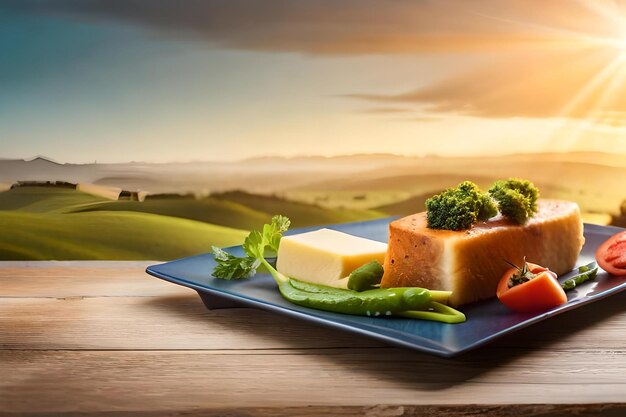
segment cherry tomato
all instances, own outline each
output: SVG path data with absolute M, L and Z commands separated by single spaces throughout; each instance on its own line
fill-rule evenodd
M 529 271 L 535 275 L 532 279 L 509 288 L 509 279 L 515 274 L 519 274 L 521 268 L 511 268 L 504 273 L 497 287 L 497 296 L 501 302 L 514 311 L 527 313 L 541 311 L 567 303 L 567 297 L 563 289 L 557 280 L 556 274 L 548 269 L 532 263 L 526 263 Z
M 626 231 L 624 231 L 612 236 L 601 245 L 597 250 L 595 255 L 599 266 L 610 274 L 615 275 L 626 275 Z

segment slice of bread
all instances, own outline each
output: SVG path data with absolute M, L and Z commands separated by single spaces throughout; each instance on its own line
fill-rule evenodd
M 574 202 L 554 200 L 538 200 L 538 213 L 524 225 L 518 225 L 506 218 L 499 215 L 486 222 L 479 223 L 468 230 L 454 231 L 431 229 L 427 227 L 426 212 L 417 213 L 392 222 L 389 226 L 389 245 L 384 264 L 384 274 L 381 285 L 386 288 L 412 286 L 451 291 L 450 305 L 457 306 L 495 296 L 497 284 L 503 274 L 509 267 L 506 260 L 521 266 L 524 255 L 527 261 L 546 267 L 559 275 L 572 270 L 584 243 L 583 226 L 578 205 Z

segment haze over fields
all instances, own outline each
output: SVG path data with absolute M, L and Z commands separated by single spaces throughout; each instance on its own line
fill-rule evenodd
M 543 197 L 575 200 L 581 206 L 586 222 L 625 225 L 626 177 L 626 159 L 616 155 L 596 153 L 549 154 L 526 154 L 490 157 L 443 158 L 434 156 L 408 157 L 388 154 L 292 158 L 270 157 L 225 163 L 154 164 L 142 163 L 107 164 L 63 164 L 41 157 L 30 160 L 0 160 L 0 183 L 4 184 L 4 191 L 0 191 L 0 259 L 170 259 L 209 251 L 211 245 L 226 246 L 240 244 L 247 230 L 258 228 L 274 214 L 283 214 L 291 218 L 294 227 L 330 224 L 409 214 L 424 210 L 425 199 L 468 178 L 486 189 L 496 179 L 514 176 L 532 179 L 540 189 Z M 149 193 L 145 201 L 106 199 L 102 193 L 90 194 L 78 190 L 54 187 L 10 186 L 19 181 L 65 181 Z
M 292 199 L 316 203 L 326 206 L 348 205 L 352 207 L 371 208 L 428 193 L 433 193 L 454 185 L 465 179 L 470 179 L 485 187 L 496 179 L 513 176 L 531 179 L 540 187 L 543 196 L 572 199 L 578 202 L 584 211 L 600 213 L 618 213 L 621 202 L 626 198 L 626 156 L 593 152 L 573 152 L 472 157 L 440 157 L 434 156 L 414 157 L 389 154 L 357 155 L 330 157 L 263 157 L 234 162 L 203 162 L 162 164 L 137 162 L 113 164 L 59 164 L 42 157 L 31 160 L 0 160 L 0 183 L 8 184 L 21 180 L 57 180 L 89 183 L 157 193 L 193 193 L 199 195 L 238 189 L 254 193 L 275 194 Z

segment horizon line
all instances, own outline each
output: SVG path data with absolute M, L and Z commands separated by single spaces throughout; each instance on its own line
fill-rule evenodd
M 267 154 L 236 159 L 214 160 L 192 160 L 150 161 L 134 160 L 106 161 L 98 162 L 96 158 L 92 161 L 80 162 L 72 162 L 64 161 L 60 159 L 41 154 L 25 158 L 15 157 L 0 157 L 0 161 L 13 161 L 32 162 L 39 159 L 47 161 L 58 165 L 101 165 L 124 164 L 151 164 L 155 165 L 178 164 L 212 163 L 221 164 L 232 164 L 267 159 L 295 160 L 300 159 L 312 159 L 316 158 L 329 160 L 334 159 L 354 157 L 389 157 L 404 158 L 408 159 L 413 158 L 431 158 L 450 159 L 473 158 L 495 157 L 518 156 L 524 155 L 573 154 L 600 154 L 614 156 L 626 156 L 626 153 L 618 153 L 593 150 L 575 150 L 571 151 L 549 151 L 519 152 L 492 154 L 483 153 L 479 154 L 453 155 L 443 155 L 434 153 L 416 154 L 408 154 L 377 152 L 347 153 L 327 155 L 321 154 L 303 154 L 289 155 Z

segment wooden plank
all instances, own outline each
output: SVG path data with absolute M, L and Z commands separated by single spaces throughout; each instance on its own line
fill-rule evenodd
M 126 410 L 186 410 L 196 408 L 263 407 L 374 405 L 491 404 L 532 404 L 625 403 L 626 379 L 620 356 L 605 353 L 549 351 L 517 353 L 510 351 L 505 362 L 487 368 L 469 359 L 444 360 L 399 349 L 357 349 L 282 351 L 138 351 L 0 351 L 0 394 L 5 412 L 37 411 Z M 572 373 L 565 371 L 562 365 L 566 355 Z
M 384 346 L 381 342 L 332 329 L 323 328 L 287 317 L 253 309 L 238 309 L 207 310 L 197 295 L 193 293 L 187 295 L 152 297 L 120 297 L 48 299 L 44 298 L 16 298 L 0 300 L 0 349 L 239 349 L 269 349 L 290 346 L 296 348 L 311 347 L 320 348 L 350 346 Z
M 26 263 L 27 267 L 22 267 L 20 262 L 0 262 L 0 297 L 44 297 L 61 298 L 65 297 L 132 296 L 148 296 L 196 293 L 189 289 L 169 283 L 153 277 L 145 273 L 145 268 L 155 262 L 146 261 L 136 262 L 107 261 L 93 262 L 65 262 L 35 261 Z
M 121 412 L 101 411 L 83 411 L 63 412 L 63 417 L 69 417 L 125 415 L 130 415 L 138 417 L 179 417 L 183 415 L 187 417 L 201 416 L 238 417 L 264 417 L 268 416 L 277 417 L 308 417 L 316 415 L 342 417 L 370 417 L 417 416 L 474 417 L 550 417 L 573 416 L 598 417 L 623 417 L 626 413 L 626 404 L 576 404 L 572 405 L 554 404 L 520 404 L 486 405 L 479 404 L 459 405 L 386 405 L 379 404 L 372 406 L 310 406 L 288 407 L 259 407 L 247 408 L 243 407 L 199 409 L 195 408 L 183 411 L 171 410 Z M 0 411 L 0 417 L 35 417 L 58 416 L 57 412 L 21 412 L 17 413 Z
M 133 267 L 141 268 L 150 265 L 164 262 L 165 261 L 149 260 L 125 260 L 121 261 L 117 260 L 99 260 L 83 261 L 61 260 L 18 260 L 14 261 L 0 261 L 0 268 L 18 268 L 22 269 L 41 268 L 53 268 L 68 267 L 72 269 L 81 268 L 97 268 L 124 269 Z
M 299 320 L 259 310 L 239 309 L 207 310 L 193 291 L 182 295 L 145 297 L 53 298 L 14 298 L 0 299 L 0 349 L 221 349 L 243 347 L 260 349 L 309 346 L 313 348 L 363 346 L 385 346 L 380 342 L 361 336 L 322 327 Z M 500 340 L 497 346 L 522 348 L 595 349 L 619 351 L 625 349 L 624 338 L 626 331 L 626 292 L 602 301 L 602 309 L 596 309 L 593 305 L 575 310 L 535 325 Z

